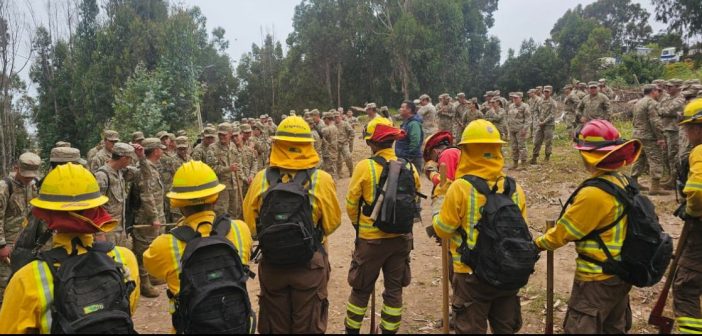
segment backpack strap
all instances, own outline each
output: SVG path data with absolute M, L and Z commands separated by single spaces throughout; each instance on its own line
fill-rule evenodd
M 177 239 L 187 243 L 188 242 L 198 237 L 200 237 L 200 233 L 194 230 L 188 226 L 179 226 L 177 227 L 172 229 L 169 233 L 170 234 L 177 238 Z
M 496 192 L 496 188 L 497 184 L 491 189 L 486 180 L 480 177 L 473 175 L 466 175 L 461 178 L 471 184 L 480 194 L 484 195 L 488 195 Z
M 269 184 L 269 188 L 271 188 L 275 186 L 281 182 L 281 177 L 280 170 L 277 168 L 271 167 L 267 169 L 266 170 L 265 175 L 267 180 Z
M 216 218 L 212 226 L 212 234 L 217 236 L 226 237 L 229 233 L 231 229 L 231 219 L 227 213 Z
M 111 251 L 115 248 L 115 244 L 110 242 L 94 242 L 92 246 L 87 249 L 90 251 L 99 252 L 103 253 L 107 253 Z
M 8 190 L 10 197 L 13 193 L 13 183 L 10 177 L 3 177 L 2 180 L 3 181 L 7 184 L 8 188 Z
M 106 193 L 109 192 L 110 186 L 110 177 L 106 170 L 105 170 L 104 166 L 102 166 L 96 171 L 96 175 L 98 172 L 102 172 L 105 176 L 107 181 L 107 184 Z

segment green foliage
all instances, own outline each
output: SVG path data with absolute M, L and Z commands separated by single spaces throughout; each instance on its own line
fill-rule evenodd
M 130 130 L 146 127 L 147 134 L 154 127 L 175 130 L 194 124 L 198 103 L 205 121 L 218 121 L 233 110 L 233 100 L 238 84 L 234 77 L 230 60 L 226 53 L 227 44 L 224 29 L 214 29 L 211 41 L 205 28 L 205 19 L 197 7 L 186 9 L 169 5 L 166 0 L 107 0 L 102 14 L 96 0 L 81 0 L 78 5 L 80 15 L 76 29 L 67 40 L 52 41 L 46 28 L 39 27 L 33 41 L 37 56 L 31 67 L 30 77 L 36 85 L 38 95 L 34 118 L 37 123 L 40 146 L 45 153 L 58 140 L 66 140 L 85 152 L 98 141 L 102 130 L 107 127 Z M 129 111 L 144 111 L 143 119 L 125 119 Z
M 609 29 L 602 27 L 597 27 L 589 34 L 588 38 L 578 51 L 571 61 L 571 71 L 573 75 L 582 80 L 596 80 L 602 68 L 602 63 L 600 58 L 610 56 L 609 52 L 609 48 L 612 39 L 612 35 Z
M 651 0 L 656 9 L 656 20 L 668 24 L 669 30 L 676 32 L 687 37 L 690 37 L 702 35 L 702 2 L 699 0 L 677 0 L 673 1 L 665 0 Z
M 700 78 L 693 68 L 692 63 L 679 62 L 665 65 L 664 78 L 668 79 L 672 78 L 676 78 L 685 80 L 697 78 Z
M 624 84 L 631 85 L 638 83 L 649 83 L 655 79 L 663 77 L 664 71 L 664 65 L 660 63 L 657 59 L 653 59 L 649 57 L 630 54 L 627 54 L 622 57 L 621 63 L 604 71 L 602 75 L 610 80 L 610 85 L 616 86 L 616 82 Z
M 612 34 L 611 45 L 611 50 L 619 53 L 635 47 L 646 40 L 652 32 L 652 29 L 648 22 L 650 15 L 640 4 L 631 2 L 631 0 L 599 0 L 583 8 L 583 16 L 597 21 L 602 26 L 610 30 Z
M 164 117 L 168 103 L 165 100 L 168 95 L 162 84 L 160 75 L 154 71 L 148 71 L 143 64 L 139 64 L 132 75 L 125 84 L 124 88 L 117 93 L 113 106 L 115 113 L 112 124 L 117 131 L 125 138 L 135 131 L 142 131 L 146 134 L 154 134 L 167 127 Z
M 549 45 L 538 45 L 532 40 L 523 41 L 518 57 L 511 56 L 505 61 L 500 70 L 500 74 L 497 80 L 497 86 L 507 91 L 521 91 L 525 88 L 535 87 L 541 85 L 551 85 L 558 87 L 565 84 L 567 78 L 564 64 L 558 56 L 556 49 Z

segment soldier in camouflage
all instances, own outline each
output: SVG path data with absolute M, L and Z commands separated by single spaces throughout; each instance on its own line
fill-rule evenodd
M 210 146 L 207 153 L 206 163 L 214 170 L 218 177 L 220 183 L 225 185 L 226 189 L 221 192 L 215 206 L 215 211 L 218 215 L 229 214 L 234 219 L 241 219 L 243 215 L 242 209 L 243 195 L 243 191 L 240 185 L 240 173 L 243 166 L 241 156 L 232 142 L 232 136 L 233 128 L 231 124 L 227 123 L 221 123 L 218 127 L 218 135 L 219 141 Z
M 682 115 L 686 102 L 681 93 L 682 80 L 678 79 L 671 79 L 666 84 L 668 95 L 659 102 L 658 109 L 658 115 L 660 118 L 667 148 L 663 151 L 664 155 L 664 162 L 666 163 L 667 179 L 662 182 L 664 188 L 674 191 L 679 164 L 678 155 L 679 147 L 679 131 L 678 120 Z
M 455 110 L 453 104 L 450 103 L 450 98 L 449 94 L 445 93 L 439 96 L 439 103 L 436 107 L 439 121 L 439 131 L 444 131 L 453 132 L 454 127 L 453 123 L 455 118 Z
M 467 125 L 465 122 L 465 117 L 469 110 L 472 103 L 466 99 L 465 93 L 459 93 L 457 96 L 457 103 L 455 106 L 455 111 L 453 123 L 454 124 L 453 133 L 452 133 L 455 140 L 458 142 L 461 137 L 463 130 Z
M 238 129 L 234 129 L 233 140 L 236 146 L 238 152 L 241 157 L 242 165 L 240 176 L 241 181 L 241 185 L 243 188 L 243 195 L 246 195 L 251 182 L 256 174 L 259 170 L 259 164 L 257 154 L 254 148 L 254 144 L 251 139 L 252 129 L 249 124 L 243 124 Z
M 0 180 L 0 306 L 2 306 L 2 299 L 11 274 L 10 261 L 10 255 L 25 218 L 30 213 L 29 201 L 37 196 L 37 188 L 34 182 L 38 179 L 41 160 L 36 154 L 27 152 L 20 156 L 18 164 L 14 169 L 14 177 L 6 177 Z
M 264 133 L 265 126 L 263 126 L 259 121 L 252 126 L 252 140 L 254 144 L 254 148 L 257 154 L 258 158 L 259 168 L 263 169 L 267 167 L 269 162 L 270 149 L 271 145 L 270 140 Z
M 136 181 L 138 177 L 138 169 L 129 166 L 132 162 L 133 155 L 141 159 L 144 155 L 143 149 L 140 145 L 135 144 L 139 150 L 136 152 L 134 146 L 124 143 L 116 143 L 113 148 L 112 157 L 101 167 L 94 174 L 100 188 L 100 192 L 109 199 L 103 207 L 118 224 L 111 232 L 96 234 L 96 237 L 104 237 L 105 241 L 110 242 L 118 246 L 128 247 L 128 238 L 126 232 L 124 220 L 125 216 L 125 203 L 127 196 L 127 187 L 126 183 Z
M 112 154 L 112 149 L 115 143 L 119 142 L 119 135 L 116 131 L 110 130 L 105 130 L 104 132 L 103 147 L 93 156 L 88 161 L 89 170 L 94 173 L 111 158 Z
M 512 156 L 513 164 L 512 169 L 519 169 L 519 162 L 521 159 L 522 165 L 526 164 L 527 156 L 526 143 L 529 129 L 532 122 L 532 119 L 529 105 L 523 102 L 523 92 L 515 92 L 512 97 L 513 103 L 508 111 L 508 130 L 510 134 L 509 138 L 512 151 Z
M 543 91 L 544 97 L 538 102 L 539 106 L 535 113 L 539 114 L 534 119 L 536 123 L 534 126 L 535 132 L 534 147 L 530 164 L 536 164 L 540 151 L 541 147 L 545 142 L 545 161 L 549 162 L 552 151 L 552 143 L 555 127 L 555 117 L 557 113 L 557 102 L 551 97 L 553 90 L 552 86 L 544 86 Z
M 206 127 L 203 131 L 203 137 L 202 142 L 195 147 L 192 152 L 191 157 L 192 155 L 192 160 L 197 161 L 206 161 L 207 156 L 207 152 L 210 146 L 215 143 L 217 136 L 217 132 L 214 128 Z
M 579 98 L 577 94 L 572 85 L 569 84 L 564 87 L 564 99 L 563 103 L 564 107 L 564 122 L 570 134 L 578 127 L 580 121 L 576 117 L 576 109 L 580 102 Z
M 332 112 L 325 112 L 323 116 L 324 122 L 326 126 L 322 130 L 321 136 L 322 138 L 322 150 L 323 164 L 322 169 L 330 174 L 335 179 L 339 176 L 336 172 L 336 165 L 334 161 L 339 155 L 338 150 L 338 144 L 339 132 L 334 123 L 334 118 Z
M 484 119 L 492 123 L 496 126 L 500 133 L 503 139 L 507 139 L 508 133 L 506 125 L 507 125 L 506 110 L 502 106 L 502 101 L 498 97 L 494 97 L 491 102 L 492 108 L 485 114 Z
M 323 142 L 320 134 L 314 127 L 314 122 L 311 116 L 305 116 L 304 119 L 309 125 L 311 130 L 311 134 L 314 140 L 314 149 L 318 156 L 320 161 L 317 167 L 323 167 L 323 161 L 322 150 Z
M 587 123 L 588 121 L 597 119 L 610 120 L 611 114 L 610 99 L 599 91 L 598 83 L 593 81 L 588 84 L 589 90 L 589 94 L 582 98 L 576 110 L 576 116 L 580 121 L 581 124 Z
M 600 92 L 605 95 L 608 99 L 613 100 L 615 97 L 614 91 L 609 87 L 606 84 L 606 80 L 604 79 L 599 79 L 598 83 L 599 89 Z
M 632 171 L 632 177 L 637 183 L 639 177 L 647 170 L 650 174 L 652 180 L 649 195 L 667 195 L 668 193 L 662 190 L 660 183 L 663 172 L 663 155 L 662 151 L 665 146 L 665 136 L 663 132 L 663 126 L 657 112 L 659 94 L 659 90 L 656 85 L 648 84 L 643 89 L 644 97 L 637 102 L 634 108 L 633 115 L 633 138 L 640 140 L 643 146 L 643 150 L 638 159 L 633 166 Z M 642 191 L 648 188 L 641 186 Z
M 339 132 L 338 149 L 338 156 L 335 161 L 337 165 L 336 170 L 340 179 L 342 174 L 343 164 L 345 163 L 349 171 L 349 178 L 353 172 L 353 163 L 351 154 L 350 145 L 354 140 L 355 134 L 351 125 L 346 121 L 342 119 L 342 115 L 338 111 L 334 113 L 335 124 Z
M 161 142 L 166 148 L 159 161 L 158 170 L 161 176 L 161 180 L 164 186 L 164 194 L 169 192 L 171 189 L 176 168 L 176 152 L 175 135 L 171 133 L 163 132 L 156 133 Z M 167 222 L 174 222 L 169 202 L 165 202 L 164 209 Z
M 428 94 L 424 94 L 419 97 L 420 102 L 419 107 L 417 113 L 422 120 L 422 128 L 425 139 L 434 134 L 438 131 L 437 118 L 437 112 L 435 106 L 431 102 L 431 98 Z

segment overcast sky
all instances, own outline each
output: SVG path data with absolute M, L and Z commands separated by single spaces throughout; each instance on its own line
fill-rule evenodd
M 262 34 L 271 33 L 285 45 L 285 40 L 292 29 L 292 18 L 294 14 L 294 8 L 301 0 L 186 0 L 182 2 L 189 6 L 198 5 L 208 20 L 208 29 L 218 26 L 225 28 L 230 44 L 230 54 L 234 60 L 238 60 L 242 54 L 249 51 L 252 43 L 260 44 Z M 506 56 L 508 48 L 512 48 L 518 51 L 522 41 L 531 37 L 539 44 L 549 37 L 550 31 L 557 19 L 561 17 L 567 9 L 572 8 L 580 4 L 587 5 L 595 0 L 540 0 L 532 2 L 527 2 L 523 0 L 499 0 L 499 7 L 495 15 L 495 24 L 489 33 L 500 38 L 502 51 L 502 62 Z M 634 0 L 652 13 L 653 9 L 649 0 Z M 663 28 L 663 24 L 650 20 L 655 32 Z
M 295 7 L 301 0 L 175 0 L 174 2 L 190 6 L 199 6 L 207 20 L 208 32 L 219 25 L 226 30 L 226 37 L 230 42 L 229 53 L 233 61 L 238 61 L 242 54 L 250 50 L 252 43 L 261 44 L 262 38 L 266 33 L 270 33 L 285 46 L 285 40 L 292 31 L 292 19 Z M 596 0 L 541 0 L 530 2 L 522 0 L 499 0 L 499 7 L 495 14 L 495 24 L 489 33 L 498 37 L 501 41 L 502 61 L 506 58 L 508 48 L 513 48 L 517 52 L 524 39 L 532 38 L 539 44 L 549 37 L 550 31 L 557 19 L 561 17 L 566 10 L 580 4 L 586 5 Z M 60 7 L 65 1 L 45 0 L 16 0 L 15 4 L 22 9 L 32 7 L 36 14 L 36 24 L 46 24 L 46 7 L 48 2 Z M 649 0 L 632 0 L 639 3 L 652 13 L 653 9 Z M 651 20 L 652 29 L 656 32 L 665 27 L 660 23 Z M 21 75 L 29 83 L 28 66 Z

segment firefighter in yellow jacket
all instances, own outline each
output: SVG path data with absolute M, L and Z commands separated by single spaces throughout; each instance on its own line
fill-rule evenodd
M 187 226 L 198 232 L 205 238 L 210 235 L 215 218 L 214 206 L 221 191 L 225 189 L 224 185 L 218 182 L 217 176 L 209 166 L 199 161 L 190 161 L 183 164 L 175 173 L 173 187 L 167 195 L 172 209 L 179 209 L 184 217 L 176 224 L 180 226 Z M 163 234 L 156 238 L 144 253 L 144 265 L 151 276 L 166 281 L 172 308 L 174 303 L 172 298 L 180 293 L 180 278 L 181 268 L 180 259 L 183 254 L 187 244 L 170 234 Z M 252 238 L 248 226 L 241 220 L 231 220 L 231 229 L 226 237 L 234 244 L 244 265 L 248 265 L 252 244 Z M 169 313 L 174 313 L 171 308 Z
M 348 282 L 352 289 L 347 305 L 347 315 L 345 321 L 346 332 L 350 334 L 359 334 L 368 303 L 381 269 L 384 280 L 383 304 L 381 313 L 380 328 L 384 333 L 395 333 L 399 330 L 402 314 L 402 296 L 403 288 L 409 285 L 411 279 L 410 260 L 410 253 L 413 248 L 412 234 L 393 234 L 384 232 L 375 226 L 372 219 L 361 212 L 362 205 L 374 204 L 383 166 L 372 159 L 367 159 L 358 163 L 354 169 L 346 199 L 347 214 L 358 233 L 348 278 Z M 387 162 L 397 159 L 393 149 L 393 143 L 403 133 L 400 129 L 393 127 L 391 120 L 384 118 L 375 118 L 368 123 L 364 138 L 375 156 L 383 157 Z M 419 176 L 415 167 L 412 168 L 416 190 L 420 188 Z
M 685 107 L 683 120 L 680 124 L 687 135 L 690 143 L 694 147 L 689 157 L 689 172 L 687 181 L 683 191 L 686 197 L 686 215 L 697 220 L 688 234 L 685 248 L 680 259 L 673 286 L 673 308 L 680 333 L 702 333 L 702 312 L 700 308 L 700 297 L 702 293 L 702 226 L 698 223 L 702 215 L 702 145 L 702 105 L 702 97 L 692 101 Z
M 591 334 L 612 333 L 626 333 L 631 327 L 631 311 L 629 307 L 629 292 L 632 286 L 616 276 L 605 274 L 600 266 L 584 259 L 607 260 L 605 253 L 594 239 L 582 239 L 592 232 L 610 225 L 620 218 L 617 224 L 599 235 L 615 259 L 620 255 L 627 228 L 627 215 L 622 215 L 625 207 L 615 197 L 596 187 L 588 186 L 580 190 L 555 226 L 542 236 L 535 239 L 536 246 L 542 250 L 556 250 L 574 241 L 577 254 L 575 276 L 564 324 L 564 333 L 587 333 Z M 587 123 L 576 135 L 575 148 L 579 150 L 586 170 L 593 177 L 604 179 L 624 188 L 628 182 L 619 171 L 636 161 L 641 151 L 641 143 L 637 140 L 625 142 L 621 139 L 620 133 L 610 122 L 603 120 L 594 120 Z
M 38 196 L 30 202 L 33 206 L 33 215 L 47 223 L 47 227 L 55 231 L 52 241 L 53 247 L 65 249 L 69 256 L 76 249 L 77 254 L 83 254 L 87 252 L 83 246 L 92 247 L 94 233 L 111 231 L 117 224 L 101 206 L 108 201 L 107 197 L 101 195 L 97 181 L 89 171 L 80 165 L 68 163 L 53 169 L 44 180 Z M 52 307 L 54 299 L 54 283 L 52 274 L 46 262 L 35 260 L 18 270 L 11 279 L 5 293 L 4 302 L 0 311 L 0 334 L 47 334 L 51 332 L 52 324 Z M 130 310 L 132 315 L 135 313 L 139 297 L 139 271 L 135 256 L 129 249 L 117 246 L 106 254 L 123 266 L 125 281 L 133 281 L 136 287 L 130 295 Z M 76 239 L 80 240 L 80 244 L 72 244 Z
M 489 185 L 498 185 L 498 192 L 503 192 L 505 177 L 503 172 L 504 163 L 501 148 L 505 142 L 501 140 L 499 132 L 493 124 L 485 120 L 477 120 L 470 123 L 463 132 L 459 145 L 461 152 L 459 163 L 455 174 L 456 178 L 447 191 L 442 204 L 436 204 L 433 219 L 433 229 L 439 237 L 448 239 L 453 262 L 454 275 L 452 280 L 453 294 L 452 306 L 456 333 L 486 333 L 488 321 L 492 331 L 497 334 L 518 332 L 522 325 L 519 297 L 517 295 L 518 290 L 501 290 L 480 281 L 473 273 L 469 266 L 461 262 L 461 256 L 458 250 L 463 241 L 459 228 L 463 228 L 467 235 L 467 245 L 471 250 L 476 246 L 479 232 L 475 228 L 481 217 L 481 209 L 487 201 L 486 197 L 478 192 L 471 183 L 459 177 L 470 175 L 477 176 L 487 181 Z M 513 200 L 521 210 L 522 216 L 526 219 L 526 208 L 525 195 L 521 186 L 517 185 L 517 189 L 513 196 Z
M 292 266 L 278 266 L 268 260 L 264 251 L 258 270 L 258 275 L 261 287 L 258 331 L 263 334 L 277 334 L 322 333 L 326 332 L 329 305 L 327 286 L 329 280 L 330 266 L 327 253 L 322 249 L 318 249 L 307 264 Z M 309 126 L 301 117 L 291 116 L 282 121 L 276 130 L 271 150 L 269 167 L 279 170 L 283 183 L 288 183 L 299 173 L 318 167 L 319 158 L 313 144 L 314 140 Z M 312 221 L 321 234 L 322 244 L 326 244 L 326 239 L 341 225 L 340 209 L 336 196 L 335 183 L 330 174 L 318 169 L 314 169 L 306 186 L 311 203 Z M 256 234 L 256 227 L 263 203 L 264 194 L 268 191 L 270 185 L 266 177 L 266 169 L 257 173 L 252 182 L 244 201 L 244 218 L 252 233 Z

